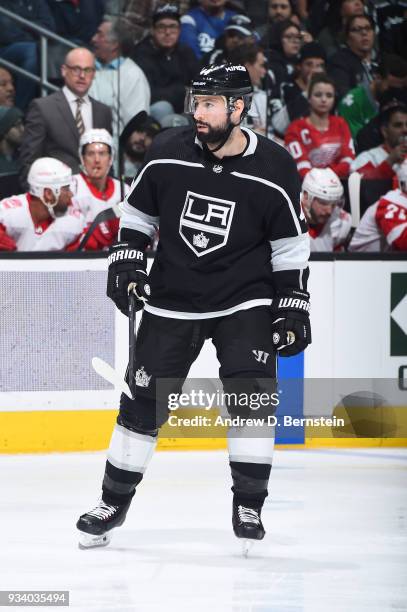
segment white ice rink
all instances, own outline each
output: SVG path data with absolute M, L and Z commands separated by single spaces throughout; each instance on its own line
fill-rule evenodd
M 269 495 L 263 513 L 267 539 L 257 545 L 248 559 L 241 558 L 239 541 L 232 535 L 230 478 L 226 452 L 189 453 L 171 452 L 156 453 L 143 483 L 139 488 L 124 526 L 116 530 L 110 547 L 83 551 L 77 548 L 76 518 L 96 502 L 104 467 L 104 453 L 0 456 L 0 483 L 1 499 L 0 590 L 58 589 L 70 591 L 70 608 L 76 611 L 247 612 L 407 612 L 407 451 L 396 449 L 372 450 L 276 451 Z

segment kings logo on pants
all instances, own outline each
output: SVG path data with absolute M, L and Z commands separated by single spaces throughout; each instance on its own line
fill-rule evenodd
M 188 191 L 180 220 L 179 232 L 183 240 L 194 253 L 199 257 L 207 254 L 226 245 L 228 240 L 231 225 L 235 207 L 235 202 L 211 197 Z

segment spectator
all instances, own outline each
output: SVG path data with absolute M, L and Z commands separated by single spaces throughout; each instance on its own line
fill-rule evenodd
M 288 20 L 293 22 L 299 26 L 301 26 L 301 20 L 295 9 L 293 0 L 269 0 L 268 5 L 268 19 L 263 20 L 263 25 L 257 28 L 257 31 L 263 45 L 269 46 L 270 33 L 274 25 L 277 23 Z M 311 38 L 310 39 L 305 42 L 310 42 Z
M 302 42 L 301 32 L 299 26 L 291 21 L 280 21 L 272 29 L 272 41 L 270 46 L 268 60 L 269 68 L 268 72 L 271 88 L 271 98 L 277 97 L 277 93 L 282 82 L 293 81 L 295 68 Z
M 163 100 L 169 102 L 172 106 L 172 111 L 178 113 L 183 112 L 185 93 L 185 87 L 192 79 L 198 69 L 198 62 L 192 50 L 188 47 L 179 44 L 180 28 L 180 16 L 176 5 L 166 4 L 156 10 L 153 16 L 153 24 L 150 35 L 135 47 L 132 58 L 143 70 L 148 80 L 151 91 L 151 102 L 153 106 Z
M 121 55 L 121 48 L 122 42 L 128 35 L 128 30 L 120 19 L 109 18 L 102 22 L 92 40 L 97 60 L 97 71 L 89 93 L 96 99 L 110 107 L 113 113 L 113 130 L 114 140 L 117 145 L 120 132 L 132 117 L 142 110 L 148 110 L 150 105 L 150 88 L 144 72 L 134 61 Z
M 268 6 L 269 0 L 256 0 L 256 2 L 252 2 L 246 1 L 245 7 L 248 15 L 255 25 L 256 29 L 262 25 L 267 21 L 268 10 Z
M 23 119 L 23 114 L 18 107 L 8 107 L 0 106 L 0 174 L 11 174 L 18 173 L 19 168 L 18 159 L 18 150 L 21 144 L 24 130 Z
M 311 42 L 303 45 L 300 52 L 296 66 L 296 76 L 293 81 L 283 82 L 280 87 L 278 97 L 270 101 L 272 111 L 271 122 L 272 127 L 277 136 L 284 138 L 286 130 L 291 122 L 298 118 L 307 116 L 309 113 L 309 105 L 307 95 L 310 80 L 314 74 L 325 71 L 326 56 L 322 46 L 315 42 Z
M 29 72 L 35 74 L 39 74 L 38 51 L 37 42 L 38 36 L 17 22 L 0 14 L 0 56 Z M 1 0 L 1 6 L 31 22 L 54 32 L 55 28 L 55 23 L 46 0 L 31 0 L 27 2 L 23 0 Z M 17 74 L 15 78 L 16 84 L 16 105 L 24 111 L 36 93 L 36 83 L 24 77 Z
M 202 58 L 201 63 L 202 67 L 216 64 L 218 65 L 225 62 L 231 61 L 230 57 L 234 49 L 241 45 L 246 44 L 254 43 L 257 37 L 253 29 L 251 20 L 245 15 L 241 14 L 237 14 L 232 17 L 228 25 L 225 29 L 224 35 L 218 38 L 213 51 L 206 53 Z
M 266 136 L 267 126 L 267 94 L 262 88 L 262 83 L 267 71 L 266 68 L 266 59 L 262 48 L 254 44 L 239 45 L 231 55 L 231 59 L 232 63 L 244 65 L 248 71 L 254 90 L 250 109 L 242 125 L 252 128 L 256 132 Z
M 363 16 L 365 12 L 365 4 L 364 0 L 338 0 L 340 1 L 330 2 L 327 10 L 326 19 L 326 26 L 318 33 L 318 41 L 325 49 L 328 59 L 341 48 L 340 47 L 346 43 L 345 32 L 345 24 L 350 17 L 357 16 Z
M 368 83 L 372 81 L 373 76 L 377 69 L 374 50 L 375 38 L 373 20 L 368 16 L 359 16 L 355 15 L 346 22 L 345 33 L 346 45 L 331 57 L 328 66 L 328 72 L 335 82 L 339 97 L 342 98 L 350 90 L 362 83 Z
M 356 150 L 358 154 L 362 152 L 378 146 L 383 143 L 383 136 L 381 130 L 381 119 L 384 113 L 388 111 L 390 108 L 401 105 L 402 106 L 407 106 L 407 88 L 390 88 L 381 95 L 379 114 L 372 119 L 362 128 L 359 131 L 356 138 Z
M 127 177 L 132 177 L 136 176 L 142 165 L 146 154 L 151 145 L 154 138 L 161 130 L 160 124 L 152 117 L 147 115 L 146 111 L 142 111 L 133 117 L 125 127 L 120 136 L 120 150 L 122 158 L 121 165 L 121 174 Z
M 29 192 L 7 198 L 0 202 L 0 250 L 13 251 L 50 251 L 63 250 L 81 233 L 84 223 L 84 219 L 78 210 L 73 207 L 71 202 L 72 194 L 70 190 L 72 175 L 70 168 L 63 163 L 53 158 L 40 158 L 33 163 L 28 174 Z
M 379 66 L 378 70 L 373 79 L 369 84 L 363 83 L 357 87 L 349 91 L 346 95 L 340 102 L 338 106 L 338 111 L 341 116 L 345 118 L 350 128 L 353 138 L 355 138 L 360 129 L 370 121 L 370 119 L 377 115 L 380 100 L 384 92 L 390 89 L 402 89 L 407 87 L 407 62 L 398 56 L 388 55 L 385 59 Z
M 56 24 L 56 32 L 63 37 L 68 39 L 78 45 L 89 44 L 103 18 L 105 11 L 105 0 L 47 0 Z
M 190 9 L 181 19 L 181 43 L 189 46 L 194 52 L 197 58 L 200 59 L 204 53 L 212 51 L 215 45 L 216 39 L 222 35 L 231 18 L 236 12 L 225 8 L 226 0 L 200 0 L 200 6 Z
M 70 51 L 67 55 L 61 70 L 65 85 L 61 90 L 49 96 L 33 100 L 28 110 L 20 156 L 21 166 L 21 183 L 25 184 L 29 167 L 37 158 L 47 156 L 56 158 L 66 163 L 76 174 L 79 170 L 79 161 L 78 151 L 80 135 L 87 129 L 94 127 L 104 128 L 111 132 L 111 111 L 106 105 L 101 104 L 87 95 L 95 73 L 95 63 L 94 56 L 89 50 L 82 48 L 77 48 Z
M 124 19 L 130 24 L 133 31 L 135 30 L 137 42 L 139 42 L 144 36 L 148 34 L 148 30 L 150 23 L 151 12 L 154 11 L 160 0 L 107 0 L 106 5 L 106 13 L 114 15 L 123 15 Z
M 119 220 L 118 216 L 103 221 L 93 227 L 93 223 L 99 213 L 115 207 L 123 198 L 120 181 L 108 176 L 114 157 L 113 138 L 106 129 L 92 129 L 85 132 L 80 139 L 79 152 L 82 164 L 82 171 L 73 177 L 73 205 L 80 210 L 85 219 L 86 225 L 82 234 L 77 241 L 69 246 L 69 250 L 76 250 L 80 249 L 96 251 L 105 249 L 113 243 L 117 236 L 119 225 Z
M 407 33 L 407 5 L 405 0 L 398 1 L 392 0 L 373 0 L 375 16 L 375 20 L 377 24 L 378 35 L 379 39 L 379 45 L 382 52 L 399 54 L 403 56 L 400 46 L 400 42 L 405 48 L 406 42 L 405 34 Z
M 91 40 L 103 18 L 105 10 L 105 0 L 47 0 L 56 24 L 56 33 L 69 40 L 78 46 L 88 46 Z M 59 84 L 60 76 L 60 70 L 66 54 L 66 45 L 51 40 L 49 41 L 48 64 L 48 77 L 51 82 Z
M 394 165 L 402 163 L 407 155 L 407 106 L 393 106 L 381 116 L 381 129 L 384 140 L 384 143 L 372 149 L 365 151 L 358 155 L 351 165 L 351 170 L 359 172 L 365 179 L 392 179 L 395 175 Z
M 344 198 L 344 189 L 337 175 L 329 168 L 313 168 L 306 175 L 303 182 L 301 196 L 301 204 L 309 225 L 311 251 L 328 252 L 343 250 L 349 237 L 352 223 L 350 214 L 343 210 Z
M 386 251 L 390 250 L 407 252 L 407 161 L 405 160 L 397 169 L 398 188 L 390 191 L 367 209 L 355 231 L 349 246 L 349 251 L 360 251 L 367 252 Z
M 342 179 L 348 176 L 351 163 L 354 157 L 353 144 L 349 128 L 344 119 L 331 114 L 335 103 L 335 86 L 332 79 L 323 74 L 315 74 L 311 80 L 308 93 L 310 112 L 308 117 L 298 119 L 291 123 L 286 133 L 285 142 L 290 152 L 296 161 L 299 173 L 303 178 L 312 167 L 325 168 L 329 167 Z
M 0 67 L 0 106 L 14 107 L 15 101 L 15 90 L 13 78 L 10 72 L 4 67 Z

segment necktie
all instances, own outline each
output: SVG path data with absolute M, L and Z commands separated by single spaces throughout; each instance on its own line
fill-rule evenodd
M 76 101 L 77 107 L 75 116 L 75 120 L 77 127 L 79 135 L 81 137 L 85 130 L 85 127 L 81 111 L 81 106 L 84 102 L 83 98 L 77 98 Z

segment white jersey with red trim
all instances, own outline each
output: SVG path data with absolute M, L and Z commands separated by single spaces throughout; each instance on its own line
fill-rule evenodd
M 27 193 L 8 197 L 0 201 L 0 229 L 15 241 L 18 251 L 50 251 L 63 250 L 80 235 L 84 227 L 85 221 L 83 216 L 74 206 L 69 206 L 66 214 L 54 220 L 50 218 L 45 221 L 35 224 L 30 211 L 30 194 Z
M 93 185 L 85 174 L 81 173 L 73 176 L 72 183 L 72 190 L 74 195 L 73 200 L 74 205 L 82 212 L 85 217 L 87 224 L 90 224 L 100 212 L 119 204 L 121 200 L 121 185 L 119 180 L 107 176 L 107 181 L 105 190 L 101 192 Z M 126 184 L 125 191 L 125 195 L 130 190 Z
M 395 175 L 395 170 L 388 162 L 389 151 L 387 149 L 384 145 L 378 145 L 380 146 L 361 152 L 353 161 L 351 165 L 351 171 L 357 171 L 366 179 L 392 179 Z
M 335 116 L 330 116 L 328 129 L 322 131 L 318 129 L 306 118 L 301 118 L 292 122 L 285 133 L 285 141 L 287 148 L 296 161 L 298 170 L 302 179 L 312 167 L 324 168 L 329 167 L 341 178 L 346 178 L 349 173 L 350 165 L 355 156 L 353 143 L 349 127 L 343 118 Z
M 309 229 L 310 239 L 311 237 L 310 246 L 312 252 L 330 252 L 340 250 L 346 241 L 350 232 L 352 223 L 350 214 L 341 209 L 336 208 L 324 225 L 310 226 Z
M 391 250 L 407 251 L 407 194 L 398 189 L 389 192 L 377 202 L 369 207 L 364 214 L 352 238 L 349 248 L 350 251 L 377 252 Z

